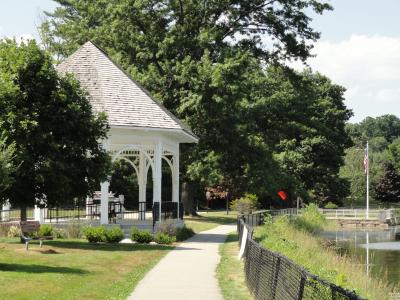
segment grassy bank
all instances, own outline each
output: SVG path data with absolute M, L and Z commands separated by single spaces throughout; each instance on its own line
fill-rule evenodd
M 0 299 L 125 299 L 144 275 L 173 247 L 150 245 L 120 244 L 91 244 L 82 240 L 62 240 L 46 241 L 44 246 L 41 250 L 34 242 L 28 251 L 24 250 L 24 245 L 19 243 L 19 238 L 2 238 L 0 242 L 0 280 L 1 284 Z
M 227 224 L 236 223 L 237 217 L 237 212 L 231 211 L 227 216 L 226 211 L 211 211 L 209 212 L 203 212 L 199 213 L 199 216 L 191 217 L 184 217 L 184 221 L 186 225 L 195 231 L 196 233 L 214 228 L 220 225 Z
M 280 253 L 288 257 L 294 261 L 310 270 L 310 272 L 347 289 L 351 290 L 355 290 L 357 294 L 369 299 L 388 299 L 389 295 L 392 290 L 388 285 L 381 281 L 367 277 L 363 270 L 363 266 L 359 262 L 348 257 L 339 255 L 333 245 L 329 245 L 324 239 L 314 234 L 324 226 L 324 220 L 316 215 L 309 218 L 303 216 L 297 220 L 286 217 L 277 218 L 273 223 L 269 221 L 263 226 L 256 229 L 255 236 L 261 243 L 269 249 Z
M 245 281 L 244 270 L 244 266 L 243 261 L 239 261 L 237 257 L 239 249 L 238 244 L 238 235 L 234 233 L 229 234 L 225 243 L 220 246 L 219 252 L 221 256 L 221 259 L 216 271 L 217 277 L 223 296 L 225 300 L 249 300 L 253 299 L 246 285 Z

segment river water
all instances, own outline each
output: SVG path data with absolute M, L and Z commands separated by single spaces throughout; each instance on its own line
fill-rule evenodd
M 360 263 L 364 265 L 364 269 L 369 275 L 386 281 L 392 284 L 396 285 L 400 284 L 400 226 L 399 226 L 388 229 L 374 230 L 354 230 L 326 231 L 322 232 L 323 237 L 336 242 L 338 246 L 342 248 L 344 252 L 357 258 Z

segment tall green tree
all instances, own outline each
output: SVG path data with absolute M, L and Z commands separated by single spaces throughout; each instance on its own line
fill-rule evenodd
M 399 137 L 395 139 L 394 139 L 392 143 L 389 145 L 388 146 L 386 152 L 388 159 L 395 167 L 397 171 L 400 171 L 400 137 Z
M 393 115 L 384 115 L 375 118 L 369 117 L 358 123 L 346 125 L 346 130 L 353 142 L 355 146 L 351 148 L 346 152 L 345 163 L 341 170 L 341 176 L 350 181 L 351 187 L 351 194 L 350 199 L 352 204 L 364 204 L 365 200 L 365 175 L 363 172 L 362 159 L 363 161 L 363 151 L 366 146 L 367 141 L 369 142 L 370 180 L 370 186 L 377 186 L 384 173 L 384 166 L 386 162 L 391 162 L 399 171 L 400 145 L 399 139 L 400 135 L 400 119 Z M 376 198 L 375 189 L 370 189 L 371 201 L 380 201 Z
M 78 82 L 69 76 L 60 78 L 57 73 L 52 63 L 52 58 L 40 49 L 33 40 L 19 45 L 14 41 L 7 40 L 0 43 L 0 128 L 5 133 L 7 142 L 15 145 L 14 161 L 18 168 L 11 173 L 14 182 L 2 194 L 2 201 L 9 199 L 10 203 L 17 207 L 21 207 L 21 217 L 26 218 L 26 207 L 32 206 L 39 201 L 45 202 L 49 206 L 70 204 L 76 198 L 81 199 L 98 189 L 99 180 L 105 179 L 108 171 L 109 161 L 108 155 L 98 142 L 107 137 L 108 125 L 105 115 L 94 116 L 85 92 L 80 88 Z
M 270 68 L 267 77 L 270 85 L 266 87 L 268 96 L 262 101 L 268 101 L 258 113 L 257 125 L 262 126 L 260 132 L 268 132 L 271 139 L 271 131 L 276 139 L 274 149 L 275 157 L 289 180 L 289 186 L 296 186 L 295 193 L 307 198 L 309 196 L 322 202 L 329 201 L 339 202 L 348 194 L 348 187 L 346 181 L 338 177 L 339 168 L 343 163 L 344 150 L 352 143 L 345 131 L 345 123 L 353 113 L 344 106 L 344 88 L 334 84 L 325 76 L 306 70 L 301 73 L 296 73 L 280 68 Z
M 184 146 L 182 153 L 183 179 L 199 182 L 203 185 L 223 185 L 234 195 L 249 191 L 264 195 L 273 195 L 283 184 L 293 191 L 295 186 L 301 184 L 300 190 L 316 189 L 316 193 L 326 195 L 338 189 L 327 187 L 337 180 L 334 174 L 338 169 L 346 135 L 343 131 L 344 123 L 350 113 L 343 105 L 342 88 L 334 85 L 325 77 L 311 73 L 299 75 L 284 68 L 266 70 L 265 66 L 291 59 L 306 60 L 310 55 L 313 43 L 320 35 L 311 27 L 308 12 L 313 11 L 320 14 L 331 8 L 326 2 L 311 0 L 278 0 L 200 1 L 184 0 L 176 1 L 128 0 L 94 1 L 72 0 L 59 0 L 60 7 L 55 10 L 41 26 L 41 33 L 45 46 L 55 55 L 61 58 L 66 57 L 89 39 L 101 46 L 136 79 L 144 85 L 165 106 L 188 124 L 200 138 L 198 146 Z M 324 164 L 318 170 L 318 174 L 328 171 L 323 180 L 307 171 L 302 175 L 303 170 L 311 170 L 318 162 Z M 289 154 L 300 151 L 303 163 L 299 166 Z M 331 162 L 323 156 L 332 156 Z
M 1 140 L 0 140 L 0 195 L 12 184 L 13 180 L 11 173 L 16 170 L 17 166 L 14 163 L 15 144 L 8 145 L 5 139 Z
M 387 114 L 374 118 L 369 116 L 359 123 L 347 125 L 347 130 L 354 142 L 358 145 L 365 145 L 367 141 L 371 141 L 371 139 L 378 138 L 383 138 L 387 143 L 391 143 L 396 138 L 400 137 L 400 120 L 396 115 Z
M 375 187 L 376 199 L 382 202 L 391 203 L 395 203 L 400 202 L 400 176 L 397 172 L 393 164 L 391 163 L 385 163 L 383 176 Z

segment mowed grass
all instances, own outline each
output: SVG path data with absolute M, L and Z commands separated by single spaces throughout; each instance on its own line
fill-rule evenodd
M 195 231 L 196 233 L 214 228 L 220 225 L 236 223 L 237 221 L 237 212 L 231 210 L 227 216 L 226 211 L 211 211 L 209 212 L 203 212 L 199 213 L 199 216 L 191 217 L 184 217 L 184 221 L 187 227 L 189 227 Z
M 133 290 L 136 285 L 144 276 L 172 247 L 153 245 L 119 244 L 91 244 L 83 240 L 63 240 L 45 241 L 44 246 L 41 250 L 37 244 L 32 243 L 28 252 L 24 249 L 24 245 L 20 243 L 18 238 L 0 238 L 0 299 L 125 299 Z
M 234 233 L 229 234 L 225 243 L 220 246 L 219 252 L 221 256 L 221 259 L 216 271 L 216 276 L 218 280 L 223 296 L 225 300 L 249 300 L 253 299 L 247 287 L 245 282 L 244 267 L 243 261 L 238 260 L 237 257 L 239 249 L 238 242 L 238 235 Z

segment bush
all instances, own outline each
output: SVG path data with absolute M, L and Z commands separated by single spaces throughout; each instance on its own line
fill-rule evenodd
M 44 237 L 53 236 L 53 229 L 54 231 L 53 225 L 49 224 L 43 224 L 42 226 L 41 224 L 37 234 L 40 237 Z
M 124 239 L 124 234 L 123 230 L 119 227 L 117 226 L 115 226 L 111 228 L 106 230 L 105 233 L 105 238 L 106 242 L 111 243 L 118 243 L 122 240 Z
M 158 228 L 158 232 L 161 232 L 166 234 L 170 236 L 175 236 L 177 231 L 176 225 L 175 224 L 175 220 L 169 219 L 167 219 L 161 223 Z
M 178 241 L 182 241 L 187 239 L 193 236 L 195 233 L 192 229 L 185 226 L 182 227 L 177 229 L 176 232 L 176 240 Z
M 154 236 L 154 241 L 158 244 L 171 244 L 177 241 L 175 236 L 171 236 L 165 233 L 161 232 L 157 232 Z
M 86 238 L 90 243 L 94 243 L 103 242 L 106 240 L 105 237 L 105 231 L 106 231 L 104 226 L 100 226 L 98 227 L 86 227 L 83 231 L 84 234 Z
M 139 243 L 150 243 L 152 240 L 153 242 L 153 235 L 149 232 L 145 230 L 140 230 L 135 227 L 132 227 L 131 232 L 131 239 Z
M 69 222 L 67 227 L 66 230 L 66 234 L 68 238 L 74 239 L 78 239 L 82 238 L 83 229 L 81 224 L 79 222 L 73 221 L 71 222 Z
M 19 228 L 19 225 L 14 223 L 0 223 L 0 237 L 7 237 L 10 229 L 11 227 L 15 227 Z
M 19 237 L 21 232 L 20 231 L 20 227 L 18 226 L 10 226 L 8 230 L 8 232 L 7 236 L 10 237 Z
M 338 205 L 334 203 L 330 202 L 328 202 L 325 206 L 324 208 L 329 209 L 337 209 L 338 207 Z
M 319 210 L 317 205 L 313 203 L 311 203 L 305 207 L 302 211 L 302 215 L 296 219 L 296 225 L 301 229 L 305 230 L 309 232 L 317 232 L 323 229 L 323 227 L 326 223 L 326 219 L 325 218 Z
M 58 239 L 62 239 L 66 237 L 67 236 L 65 230 L 61 228 L 53 228 L 53 237 Z
M 256 210 L 258 202 L 258 198 L 255 194 L 251 194 L 247 193 L 242 198 L 236 199 L 231 202 L 230 207 L 232 210 L 236 210 L 240 214 L 249 214 Z

